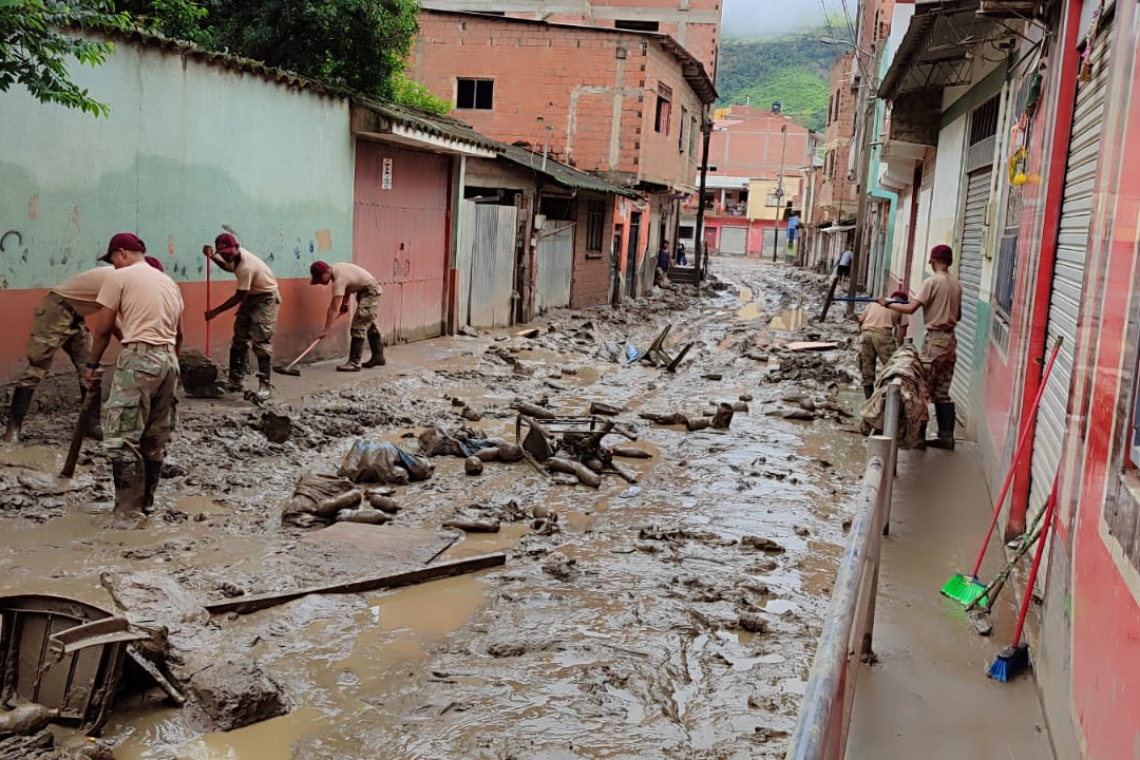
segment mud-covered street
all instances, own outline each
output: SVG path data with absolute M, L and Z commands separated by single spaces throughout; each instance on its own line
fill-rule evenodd
M 291 417 L 292 433 L 280 444 L 266 439 L 265 411 L 239 397 L 183 400 L 154 515 L 142 531 L 106 530 L 112 492 L 110 470 L 97 444 L 87 443 L 75 480 L 56 480 L 74 420 L 74 378 L 60 378 L 39 394 L 21 446 L 0 452 L 0 569 L 5 593 L 50 593 L 84 600 L 127 616 L 132 623 L 168 631 L 163 669 L 182 688 L 213 667 L 268 678 L 285 714 L 228 732 L 219 732 L 192 698 L 179 710 L 150 682 L 129 673 L 100 740 L 121 760 L 404 758 L 782 758 L 797 710 L 862 466 L 852 324 L 835 307 L 826 325 L 815 323 L 826 282 L 813 274 L 749 260 L 715 258 L 703 298 L 687 287 L 627 306 L 545 314 L 536 337 L 518 336 L 519 328 L 393 347 L 387 367 L 347 376 L 325 365 L 304 367 L 300 378 L 278 377 L 270 411 Z M 527 462 L 487 462 L 482 475 L 467 475 L 463 457 L 436 456 L 433 478 L 390 488 L 396 512 L 385 525 L 302 526 L 281 516 L 301 475 L 334 473 L 358 438 L 391 441 L 416 454 L 420 434 L 436 425 L 514 441 L 518 401 L 542 405 L 560 415 L 584 415 L 595 401 L 615 406 L 649 458 L 622 459 L 637 483 L 605 474 L 598 489 L 545 474 Z M 310 596 L 250 614 L 208 614 L 204 603 L 332 583 L 500 551 L 508 556 L 502 567 L 385 592 Z M 675 374 L 645 362 L 626 363 L 626 342 L 643 349 L 671 323 L 670 352 L 694 344 Z M 737 405 L 729 430 L 656 424 L 642 415 L 711 416 L 720 402 Z M 442 526 L 452 520 L 499 522 L 498 533 L 462 533 Z M 827 351 L 789 351 L 789 341 L 838 341 Z M 381 531 L 399 539 L 372 542 Z

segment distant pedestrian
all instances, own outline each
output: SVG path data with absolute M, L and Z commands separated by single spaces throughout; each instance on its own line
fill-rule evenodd
M 371 368 L 386 365 L 382 335 L 375 323 L 382 295 L 382 289 L 373 275 L 361 267 L 347 262 L 328 264 L 322 261 L 315 261 L 310 268 L 312 286 L 333 284 L 333 292 L 323 328 L 318 337 L 323 339 L 328 335 L 336 319 L 349 311 L 351 296 L 356 295 L 357 305 L 350 329 L 350 354 L 347 362 L 336 367 L 339 372 L 359 372 L 362 367 Z M 370 347 L 371 355 L 367 363 L 360 363 L 366 338 Z
M 859 365 L 865 397 L 869 400 L 874 392 L 878 365 L 885 365 L 904 340 L 908 319 L 901 313 L 892 311 L 878 303 L 870 303 L 859 317 L 860 330 L 859 345 Z M 895 301 L 908 301 L 908 292 L 901 290 L 893 293 L 890 298 Z
M 848 279 L 850 276 L 851 265 L 853 260 L 853 251 L 849 248 L 845 248 L 840 257 L 837 268 L 837 274 L 840 279 Z
M 678 242 L 677 247 L 676 260 L 677 266 L 688 266 L 686 252 L 686 248 L 683 242 Z
M 657 257 L 657 262 L 655 270 L 655 282 L 658 287 L 669 287 L 668 273 L 671 263 L 671 257 L 669 251 L 668 240 L 662 240 Z
M 952 250 L 948 245 L 937 245 L 930 252 L 930 263 L 935 275 L 925 280 L 917 296 L 907 304 L 892 304 L 887 308 L 905 314 L 914 314 L 921 306 L 926 330 L 922 352 L 922 358 L 939 427 L 938 438 L 929 442 L 930 446 L 952 450 L 954 446 L 954 431 L 956 423 L 956 409 L 949 393 L 956 365 L 956 346 L 955 327 L 961 319 L 961 306 L 962 288 L 958 280 L 948 272 L 954 258 Z M 879 299 L 879 304 L 887 306 L 886 299 Z M 923 446 L 925 442 L 925 428 L 922 432 Z
M 241 392 L 247 368 L 250 345 L 258 359 L 258 374 L 262 393 L 268 393 L 271 379 L 272 343 L 277 323 L 280 298 L 277 280 L 270 268 L 265 262 L 241 246 L 233 234 L 225 233 L 216 236 L 215 247 L 203 246 L 203 253 L 225 270 L 233 273 L 238 281 L 234 295 L 220 305 L 205 312 L 206 322 L 237 306 L 238 310 L 234 322 L 234 333 L 229 356 L 229 377 L 227 389 L 232 392 Z
M 86 366 L 85 383 L 89 393 L 100 393 L 102 359 L 118 317 L 121 321 L 122 349 L 118 357 L 103 422 L 106 454 L 112 465 L 115 494 L 114 514 L 125 527 L 137 527 L 152 506 L 160 479 L 167 444 L 177 421 L 175 393 L 179 377 L 179 353 L 183 337 L 182 322 L 183 300 L 179 289 L 172 279 L 144 260 L 145 245 L 132 233 L 119 233 L 112 238 L 106 254 L 99 260 L 113 264 L 115 270 L 107 276 L 96 299 L 101 309 L 92 316 L 93 346 Z

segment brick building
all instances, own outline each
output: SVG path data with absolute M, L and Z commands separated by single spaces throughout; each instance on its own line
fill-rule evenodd
M 857 209 L 857 193 L 856 168 L 853 163 L 852 151 L 855 132 L 856 91 L 858 70 L 853 52 L 848 51 L 832 67 L 829 78 L 829 96 L 826 128 L 823 140 L 823 165 L 815 174 L 817 184 L 813 216 L 808 222 L 816 227 L 822 227 L 823 233 L 815 236 L 814 248 L 808 255 L 808 263 L 829 263 L 848 242 L 850 230 L 842 229 L 841 221 L 853 218 Z
M 674 240 L 680 220 L 680 198 L 695 191 L 702 147 L 700 136 L 701 115 L 717 96 L 711 80 L 701 63 L 669 37 L 658 33 L 572 25 L 484 14 L 426 10 L 420 15 L 420 30 L 409 66 L 410 76 L 436 94 L 456 104 L 454 114 L 483 133 L 507 143 L 521 145 L 582 171 L 593 173 L 618 186 L 645 192 L 649 203 L 618 202 L 607 247 L 623 276 L 621 292 L 637 294 L 652 278 L 652 267 L 645 264 L 662 240 Z
M 500 0 L 493 4 L 493 12 L 511 17 L 562 23 L 662 33 L 672 38 L 693 54 L 714 77 L 719 49 L 722 12 L 720 0 Z M 487 0 L 423 0 L 424 9 L 473 12 L 489 12 Z

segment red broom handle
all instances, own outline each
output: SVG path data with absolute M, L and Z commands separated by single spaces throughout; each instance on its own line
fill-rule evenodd
M 206 278 L 206 295 L 205 299 L 207 312 L 211 309 L 211 257 L 207 257 Z M 208 359 L 210 356 L 210 349 L 211 321 L 207 320 L 205 324 L 205 354 Z
M 994 507 L 992 518 L 984 538 L 971 575 L 977 577 L 995 527 L 1000 514 L 1001 508 L 1013 479 L 1017 465 L 1025 448 L 1031 427 L 1030 422 L 1034 419 L 1046 388 L 1047 382 L 1060 350 L 1064 337 L 1060 337 L 1052 350 L 1049 360 L 1044 370 L 1041 382 L 1032 406 L 1021 427 L 1021 431 L 1015 453 L 1000 493 Z
M 1012 642 L 1012 647 L 1017 647 L 1020 641 L 1027 615 L 1030 600 L 1046 545 L 1052 523 L 1057 497 L 1058 484 L 1060 468 L 1055 476 L 1044 519 L 1044 523 L 1029 576 L 1026 590 L 1022 603 Z

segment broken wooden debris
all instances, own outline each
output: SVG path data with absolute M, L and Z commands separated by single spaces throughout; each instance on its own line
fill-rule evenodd
M 553 472 L 557 472 L 574 475 L 578 478 L 579 483 L 595 488 L 599 488 L 601 484 L 601 477 L 581 462 L 551 456 L 546 462 L 547 468 Z
M 442 528 L 458 530 L 468 533 L 499 533 L 501 524 L 496 520 L 453 519 L 443 523 Z
M 624 444 L 619 444 L 609 448 L 613 455 L 626 458 L 643 459 L 648 459 L 652 458 L 652 454 L 645 450 L 637 447 Z
M 589 413 L 592 415 L 615 416 L 623 414 L 624 408 L 598 401 L 593 401 L 589 408 Z
M 506 564 L 506 554 L 500 552 L 477 556 L 408 571 L 338 583 L 258 596 L 242 597 L 205 603 L 204 608 L 212 615 L 230 612 L 245 614 L 273 607 L 313 594 L 339 594 L 368 592 L 417 584 L 429 581 L 473 572 Z
M 795 352 L 826 351 L 840 348 L 839 343 L 833 342 L 803 341 L 788 343 L 785 347 L 786 351 Z
M 128 657 L 154 680 L 163 692 L 178 706 L 182 706 L 185 701 L 185 697 L 173 684 L 159 668 L 156 664 L 141 654 L 134 644 L 129 644 L 126 651 Z

